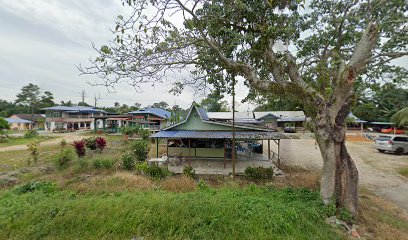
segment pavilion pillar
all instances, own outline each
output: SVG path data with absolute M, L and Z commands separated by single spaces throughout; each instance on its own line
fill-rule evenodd
M 224 138 L 224 160 L 223 158 L 224 162 L 224 169 L 226 169 L 226 141 Z
M 364 132 L 363 123 L 361 123 L 361 133 L 363 133 Z
M 280 164 L 281 166 L 280 161 L 280 139 L 278 139 L 278 146 L 277 150 L 278 160 L 277 159 L 278 168 L 280 168 Z
M 168 148 L 169 150 L 168 146 L 168 142 L 169 142 L 167 138 L 166 141 L 166 154 L 169 160 L 169 153 Z
M 159 158 L 159 145 L 158 140 L 160 139 L 156 138 L 156 158 Z
M 270 151 L 270 139 L 268 139 L 268 160 L 271 160 Z
M 188 144 L 189 150 L 189 152 L 188 150 L 189 154 L 189 167 L 191 167 L 191 139 L 188 139 L 188 142 L 189 146 Z
M 94 129 L 96 132 L 97 128 L 97 119 L 95 117 L 94 124 Z

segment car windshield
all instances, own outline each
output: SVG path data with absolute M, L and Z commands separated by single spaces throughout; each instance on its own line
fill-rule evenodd
M 380 136 L 376 139 L 379 141 L 387 141 L 391 139 L 391 136 Z

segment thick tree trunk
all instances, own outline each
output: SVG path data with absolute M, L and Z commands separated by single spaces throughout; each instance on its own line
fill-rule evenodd
M 330 116 L 328 114 L 318 116 L 315 125 L 315 136 L 320 149 L 323 160 L 323 167 L 321 183 L 321 196 L 325 204 L 327 204 L 334 200 L 338 208 L 345 208 L 356 217 L 358 208 L 358 171 L 351 157 L 348 153 L 345 143 L 345 121 L 341 118 L 336 118 L 336 122 L 333 126 L 329 120 Z

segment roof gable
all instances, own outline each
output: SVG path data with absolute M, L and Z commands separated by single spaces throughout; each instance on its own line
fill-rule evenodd
M 213 121 L 210 121 L 205 110 L 197 106 L 195 102 L 193 102 L 185 119 L 185 120 L 177 124 L 168 127 L 162 130 L 171 130 L 196 130 L 201 131 L 199 130 L 228 131 L 232 131 L 233 127 L 231 123 L 225 123 Z M 271 131 L 271 129 L 266 129 L 239 125 L 235 124 L 235 129 L 240 130 L 264 131 Z
M 128 114 L 145 114 L 145 113 L 154 115 L 158 117 L 160 117 L 166 119 L 170 118 L 171 114 L 170 112 L 164 109 L 160 108 L 153 108 L 149 107 L 149 108 L 142 109 L 134 111 L 129 112 Z
M 39 121 L 46 119 L 40 114 L 15 114 L 9 117 L 11 118 L 15 117 L 14 116 L 19 118 L 22 119 L 32 121 L 30 120 L 36 121 L 41 120 Z

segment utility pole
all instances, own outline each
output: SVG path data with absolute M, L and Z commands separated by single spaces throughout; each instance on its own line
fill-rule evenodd
M 236 165 L 235 146 L 235 74 L 232 74 L 232 99 L 232 126 L 232 166 L 233 170 L 232 175 L 233 173 L 233 179 L 235 179 L 236 175 Z
M 96 109 L 97 105 L 98 100 L 100 100 L 101 99 L 100 94 L 99 92 L 98 94 L 98 98 L 95 93 L 94 100 L 94 106 Z

